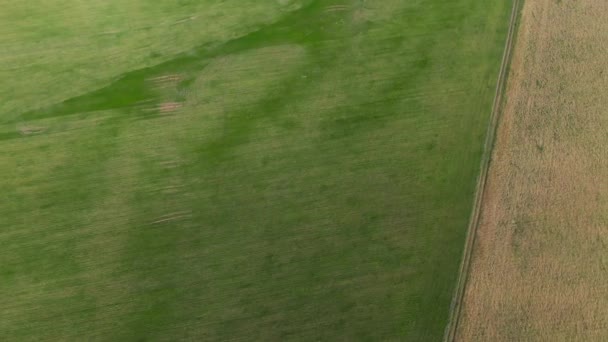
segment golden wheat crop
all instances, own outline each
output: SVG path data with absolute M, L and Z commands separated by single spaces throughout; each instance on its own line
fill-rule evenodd
M 524 5 L 508 83 L 503 115 L 499 125 L 482 206 L 482 215 L 477 234 L 458 333 L 459 341 L 608 341 L 608 92 L 608 2 L 604 0 L 527 0 Z

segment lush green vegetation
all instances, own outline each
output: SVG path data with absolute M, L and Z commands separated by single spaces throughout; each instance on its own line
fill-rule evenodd
M 44 1 L 0 1 L 0 201 L 0 340 L 174 340 L 178 339 L 217 340 L 439 340 L 443 334 L 467 224 L 482 145 L 509 14 L 509 1 L 293 0 L 103 1 L 52 0 Z

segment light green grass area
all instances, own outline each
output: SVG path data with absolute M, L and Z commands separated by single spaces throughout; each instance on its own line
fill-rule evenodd
M 441 340 L 462 251 L 481 152 L 508 21 L 510 1 L 296 0 L 118 0 L 96 1 L 72 0 L 0 1 L 0 340 L 106 340 L 110 341 L 205 340 L 387 340 L 422 341 Z

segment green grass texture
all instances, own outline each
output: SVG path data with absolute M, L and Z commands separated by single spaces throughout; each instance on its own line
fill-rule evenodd
M 0 341 L 69 340 L 129 341 L 222 340 L 247 341 L 440 341 L 445 328 L 463 246 L 510 10 L 510 1 L 444 0 L 202 0 L 0 1 L 0 320 Z

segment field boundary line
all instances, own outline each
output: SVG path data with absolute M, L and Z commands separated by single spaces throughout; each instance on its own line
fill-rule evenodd
M 475 192 L 474 203 L 471 214 L 457 282 L 450 309 L 450 313 L 444 336 L 444 342 L 452 342 L 456 340 L 457 332 L 460 321 L 463 301 L 466 289 L 473 250 L 481 216 L 481 207 L 483 200 L 494 143 L 499 119 L 502 113 L 502 105 L 504 97 L 504 92 L 508 75 L 511 59 L 521 6 L 524 0 L 513 0 L 510 20 L 508 26 L 507 36 L 504 49 L 499 73 L 489 122 L 483 148 L 483 153 Z

